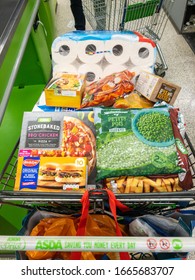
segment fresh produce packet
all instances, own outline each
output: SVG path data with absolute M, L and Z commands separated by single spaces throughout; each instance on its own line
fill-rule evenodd
M 134 87 L 133 82 L 132 84 L 131 80 L 134 76 L 135 73 L 131 73 L 130 71 L 126 70 L 125 71 L 114 73 L 99 80 L 92 83 L 86 87 L 84 91 L 83 96 L 81 103 L 81 108 L 99 106 L 112 106 L 117 99 L 127 93 L 129 93 L 133 91 Z

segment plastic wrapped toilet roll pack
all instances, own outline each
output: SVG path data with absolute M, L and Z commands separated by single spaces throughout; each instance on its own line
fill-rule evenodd
M 93 82 L 110 74 L 127 69 L 131 71 L 131 68 L 140 67 L 153 69 L 156 57 L 156 48 L 154 42 L 137 33 L 129 31 L 124 32 L 116 31 L 74 31 L 60 36 L 55 39 L 52 45 L 52 52 L 53 72 L 60 71 L 67 72 L 82 73 L 86 74 L 88 83 Z

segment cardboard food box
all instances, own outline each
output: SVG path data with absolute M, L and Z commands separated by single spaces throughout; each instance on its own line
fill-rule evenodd
M 96 143 L 93 110 L 89 111 L 79 111 L 57 112 L 24 112 L 19 147 L 19 157 L 31 158 L 36 157 L 43 157 L 50 158 L 50 163 L 56 158 L 62 158 L 66 164 L 67 158 L 87 158 L 88 170 L 88 184 L 95 184 L 96 172 Z
M 181 89 L 179 86 L 169 82 L 164 79 L 163 78 L 145 71 L 141 71 L 138 79 L 135 86 L 135 90 L 144 96 L 148 99 L 154 102 L 160 101 L 164 101 L 170 104 L 171 105 L 173 105 Z
M 45 93 L 45 97 L 46 105 L 49 106 L 67 107 L 74 108 L 80 108 L 81 104 L 81 101 L 83 93 L 85 86 L 85 75 L 74 74 L 68 73 L 59 73 L 59 74 L 50 80 L 44 91 Z
M 18 162 L 16 175 L 16 179 L 14 189 L 16 191 L 34 191 L 47 192 L 78 191 L 86 188 L 87 182 L 87 157 L 51 157 L 19 157 Z

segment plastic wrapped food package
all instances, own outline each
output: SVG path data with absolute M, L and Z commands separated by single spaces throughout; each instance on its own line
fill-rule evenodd
M 162 174 L 177 174 L 182 172 L 182 168 L 178 165 L 178 158 L 169 112 L 167 108 L 155 108 L 139 110 L 129 110 L 94 108 L 95 116 L 97 155 L 97 181 L 106 178 L 121 176 L 144 176 Z
M 82 100 L 81 104 L 81 108 L 99 106 L 112 106 L 117 99 L 118 98 L 123 96 L 127 93 L 133 92 L 134 86 L 131 80 L 133 78 L 134 74 L 127 70 L 121 72 L 115 73 L 99 80 L 87 86 L 84 91 Z

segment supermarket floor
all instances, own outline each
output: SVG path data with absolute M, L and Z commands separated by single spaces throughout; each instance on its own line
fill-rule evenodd
M 193 52 L 182 35 L 178 34 L 175 30 L 170 21 L 168 21 L 162 37 L 159 43 L 166 61 L 168 68 L 165 78 L 171 82 L 181 85 L 182 89 L 175 103 L 175 107 L 179 107 L 185 118 L 186 124 L 186 130 L 191 141 L 193 146 L 195 147 L 195 92 L 195 56 Z M 74 30 L 74 23 L 70 8 L 70 1 L 61 0 L 57 0 L 58 1 L 57 18 L 56 16 L 57 24 L 57 31 L 58 35 Z M 189 259 L 195 259 L 195 253 L 191 253 L 189 256 Z M 90 25 L 87 22 L 87 29 L 91 29 Z

